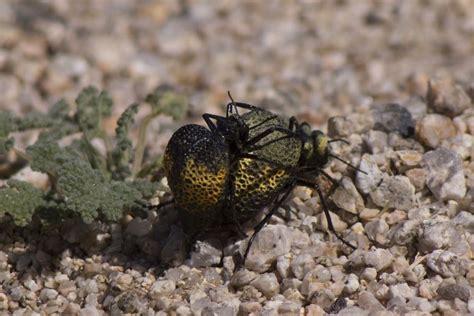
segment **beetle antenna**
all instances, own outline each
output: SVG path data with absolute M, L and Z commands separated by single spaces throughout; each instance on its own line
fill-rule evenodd
M 345 164 L 353 169 L 366 175 L 368 175 L 368 173 L 362 170 L 355 166 L 354 166 L 348 162 L 337 156 L 332 154 L 329 154 L 329 156 L 336 159 Z
M 344 139 L 339 139 L 339 138 L 337 139 L 332 139 L 328 141 L 328 143 L 337 142 L 342 142 L 348 145 L 350 145 L 350 142 Z
M 230 99 L 236 114 L 239 115 L 236 104 L 234 100 L 231 95 L 230 91 L 227 91 L 228 95 Z

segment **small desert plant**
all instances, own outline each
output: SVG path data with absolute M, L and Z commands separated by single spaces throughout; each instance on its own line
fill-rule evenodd
M 3 188 L 0 188 L 0 217 L 9 214 L 17 225 L 25 226 L 35 218 L 48 222 L 60 220 L 67 217 L 78 216 L 87 224 L 97 219 L 115 221 L 121 218 L 124 211 L 144 211 L 146 207 L 146 200 L 151 197 L 158 187 L 157 183 L 151 181 L 149 176 L 157 165 L 158 158 L 144 168 L 142 165 L 147 125 L 157 115 L 164 114 L 179 119 L 186 111 L 187 99 L 177 94 L 170 88 L 159 88 L 145 100 L 153 109 L 145 118 L 139 129 L 139 138 L 136 148 L 132 148 L 129 132 L 140 104 L 133 104 L 126 109 L 118 121 L 114 140 L 109 138 L 101 127 L 102 120 L 111 115 L 113 103 L 107 92 L 99 92 L 96 88 L 88 87 L 83 90 L 76 99 L 75 113 L 70 113 L 70 106 L 63 100 L 58 102 L 46 113 L 32 113 L 19 117 L 9 112 L 0 112 L 0 155 L 4 155 L 13 149 L 23 159 L 27 161 L 33 170 L 47 174 L 50 181 L 49 189 L 44 191 L 27 182 L 16 180 L 8 180 Z M 39 128 L 42 130 L 36 142 L 23 152 L 15 147 L 15 140 L 10 134 Z M 100 153 L 91 141 L 97 138 L 102 139 L 107 148 L 105 155 Z M 73 134 L 80 136 L 66 146 L 60 146 L 61 140 Z

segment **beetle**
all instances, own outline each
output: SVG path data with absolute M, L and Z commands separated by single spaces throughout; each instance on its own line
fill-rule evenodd
M 227 106 L 226 117 L 207 113 L 202 116 L 210 129 L 196 125 L 186 125 L 177 130 L 170 140 L 165 152 L 164 163 L 165 170 L 182 221 L 187 231 L 196 232 L 212 229 L 226 222 L 233 222 L 238 226 L 254 217 L 265 207 L 270 205 L 270 209 L 262 221 L 258 223 L 249 241 L 243 257 L 244 261 L 256 236 L 291 192 L 296 185 L 303 185 L 316 190 L 328 223 L 329 230 L 345 244 L 354 249 L 355 247 L 343 239 L 334 229 L 326 202 L 318 183 L 314 179 L 321 174 L 337 186 L 337 182 L 323 170 L 331 157 L 341 161 L 359 172 L 363 171 L 331 153 L 328 145 L 335 141 L 345 141 L 341 139 L 330 140 L 324 133 L 318 130 L 312 130 L 308 122 L 299 123 L 295 117 L 287 118 L 246 103 L 234 102 L 229 92 L 231 102 Z M 249 110 L 241 116 L 238 112 L 238 108 Z

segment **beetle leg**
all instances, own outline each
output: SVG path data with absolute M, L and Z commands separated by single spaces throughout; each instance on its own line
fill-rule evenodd
M 327 205 L 323 194 L 319 186 L 320 185 L 316 183 L 312 183 L 306 180 L 298 179 L 297 184 L 309 187 L 315 189 L 319 196 L 323 210 L 327 220 L 328 224 L 328 229 L 342 242 L 346 245 L 355 250 L 357 248 L 356 247 L 346 241 L 336 232 L 331 219 L 328 206 Z
M 253 233 L 248 242 L 246 250 L 243 257 L 243 265 L 245 265 L 245 261 L 247 257 L 250 250 L 250 248 L 255 238 L 260 231 L 270 219 L 276 211 L 286 199 L 289 195 L 293 189 L 294 185 L 292 182 L 291 184 L 287 185 L 287 187 L 283 189 L 284 193 L 279 197 L 270 210 L 266 215 L 263 220 L 258 223 L 255 228 Z

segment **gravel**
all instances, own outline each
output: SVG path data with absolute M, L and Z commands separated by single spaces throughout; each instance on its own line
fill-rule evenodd
M 244 267 L 240 260 L 249 240 L 226 232 L 207 232 L 195 241 L 183 232 L 173 207 L 144 219 L 126 215 L 119 224 L 94 223 L 89 225 L 68 219 L 59 230 L 49 230 L 35 224 L 23 228 L 15 227 L 8 217 L 0 217 L 0 315 L 26 315 L 49 314 L 87 315 L 130 314 L 152 315 L 323 314 L 357 315 L 417 313 L 474 313 L 474 263 L 472 256 L 474 241 L 474 172 L 473 155 L 474 133 L 474 48 L 474 12 L 470 1 L 377 3 L 370 1 L 340 1 L 316 4 L 288 2 L 177 2 L 119 0 L 112 2 L 57 2 L 3 1 L 0 5 L 0 109 L 21 113 L 45 109 L 62 97 L 72 102 L 82 88 L 90 84 L 109 90 L 117 106 L 107 127 L 113 133 L 115 120 L 130 103 L 141 100 L 160 83 L 175 86 L 191 99 L 191 108 L 184 122 L 173 122 L 168 118 L 159 118 L 148 136 L 147 155 L 162 154 L 170 135 L 179 126 L 190 122 L 203 124 L 200 116 L 206 112 L 223 114 L 228 89 L 236 100 L 253 103 L 279 114 L 292 115 L 335 138 L 345 138 L 351 145 L 340 142 L 331 143 L 332 152 L 366 172 L 357 172 L 335 159 L 324 170 L 340 183 L 328 200 L 335 229 L 357 249 L 352 251 L 326 232 L 327 225 L 317 194 L 306 188 L 296 188 L 278 212 L 256 237 Z M 49 185 L 46 177 L 26 167 L 13 176 L 44 189 Z M 37 132 L 20 135 L 16 146 L 25 147 L 37 137 Z M 242 228 L 249 237 L 257 219 Z M 0 156 L 0 169 L 13 158 Z M 158 191 L 160 198 L 170 194 Z

